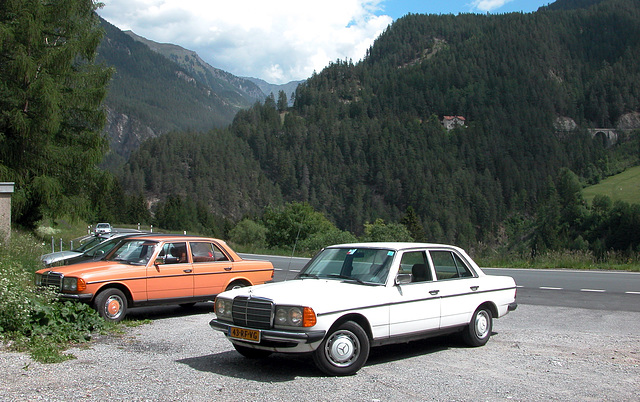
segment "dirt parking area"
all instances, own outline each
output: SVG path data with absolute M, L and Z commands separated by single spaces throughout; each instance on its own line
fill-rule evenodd
M 68 350 L 77 358 L 63 363 L 47 365 L 34 362 L 25 354 L 0 351 L 1 382 L 0 401 L 95 401 L 99 400 L 156 401 L 232 401 L 349 400 L 364 401 L 417 400 L 500 401 L 504 400 L 621 401 L 640 400 L 640 313 L 522 305 L 514 312 L 494 322 L 494 334 L 486 347 L 468 348 L 456 339 L 446 337 L 374 349 L 367 364 L 354 376 L 337 378 L 327 377 L 317 370 L 310 358 L 277 354 L 263 360 L 247 360 L 237 353 L 223 335 L 209 328 L 208 322 L 213 316 L 210 304 L 200 304 L 191 315 L 171 306 L 148 314 L 153 323 L 129 329 L 124 336 L 99 337 L 86 346 Z

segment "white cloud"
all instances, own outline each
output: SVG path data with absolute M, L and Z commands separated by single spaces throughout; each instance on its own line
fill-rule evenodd
M 485 12 L 489 12 L 497 9 L 512 1 L 513 0 L 474 0 L 471 4 L 473 8 Z
M 105 7 L 98 12 L 103 18 L 123 30 L 129 29 L 142 36 L 158 42 L 173 43 L 197 52 L 207 63 L 237 75 L 258 77 L 272 83 L 279 83 L 308 78 L 314 70 L 320 72 L 331 60 L 352 58 L 355 62 L 361 59 L 373 41 L 392 21 L 391 17 L 379 14 L 381 0 L 325 0 L 321 2 L 306 0 L 234 0 L 103 0 Z

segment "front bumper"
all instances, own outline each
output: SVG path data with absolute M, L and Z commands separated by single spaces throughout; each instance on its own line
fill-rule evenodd
M 91 293 L 72 294 L 68 293 L 58 293 L 58 297 L 61 299 L 70 300 L 89 301 L 93 298 L 93 294 Z
M 516 302 L 515 302 L 508 304 L 508 311 L 512 311 L 516 310 L 516 309 L 518 305 Z
M 290 345 L 309 344 L 321 341 L 325 337 L 326 331 L 320 330 L 306 332 L 298 331 L 292 331 L 270 330 L 261 330 L 261 343 L 256 345 L 272 344 L 273 346 L 280 344 L 281 346 Z M 241 327 L 225 322 L 220 321 L 217 319 L 212 319 L 209 324 L 213 329 L 223 332 L 228 338 L 229 336 L 231 327 Z

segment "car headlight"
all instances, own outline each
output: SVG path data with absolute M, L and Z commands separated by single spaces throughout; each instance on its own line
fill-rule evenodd
M 316 323 L 316 316 L 314 311 L 311 307 L 293 306 L 277 306 L 275 310 L 274 325 L 276 327 L 313 327 Z
M 82 291 L 86 289 L 86 282 L 82 278 L 66 277 L 63 278 L 62 289 L 63 292 L 67 291 L 70 292 Z
M 219 319 L 228 320 L 230 321 L 232 318 L 232 300 L 219 297 L 216 297 L 214 305 L 214 310 L 216 314 Z

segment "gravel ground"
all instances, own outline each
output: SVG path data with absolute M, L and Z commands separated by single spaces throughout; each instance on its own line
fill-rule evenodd
M 46 365 L 34 362 L 25 354 L 0 351 L 1 382 L 0 401 L 92 401 L 96 400 L 159 401 L 227 401 L 354 400 L 358 401 L 421 400 L 525 401 L 538 400 L 627 401 L 640 399 L 640 313 L 620 312 L 523 305 L 505 317 L 494 321 L 494 335 L 485 347 L 467 348 L 451 337 L 434 339 L 373 349 L 367 364 L 354 377 L 325 377 L 314 366 L 310 358 L 277 354 L 263 360 L 248 360 L 238 355 L 222 334 L 209 328 L 208 321 L 213 317 L 210 304 L 201 304 L 190 315 L 172 307 L 149 313 L 153 323 L 128 329 L 126 335 L 99 337 L 85 347 L 68 350 L 77 358 L 63 363 Z

